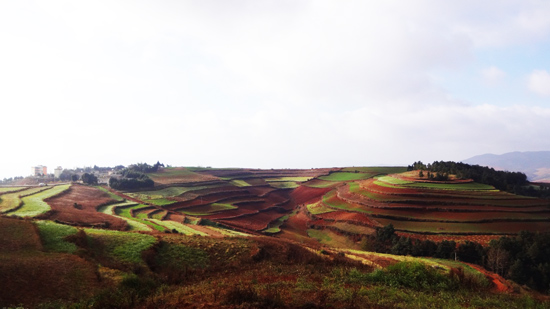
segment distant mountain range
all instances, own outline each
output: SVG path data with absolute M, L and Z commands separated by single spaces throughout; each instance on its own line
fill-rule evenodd
M 550 182 L 550 151 L 538 151 L 534 152 L 511 152 L 500 155 L 490 154 L 479 155 L 462 161 L 464 163 L 475 165 L 488 166 L 498 170 L 517 171 L 525 173 L 530 181 L 535 182 Z

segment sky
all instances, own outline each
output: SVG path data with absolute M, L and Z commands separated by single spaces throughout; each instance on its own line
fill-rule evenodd
M 46 165 L 51 173 L 55 167 L 115 166 L 142 162 L 186 166 L 273 168 L 300 168 L 393 165 L 407 165 L 416 161 L 463 160 L 479 154 L 550 150 L 550 1 L 510 0 L 488 1 L 325 1 L 319 0 L 237 1 L 100 1 L 46 1 L 8 0 L 0 1 L 0 178 L 30 175 L 32 165 Z

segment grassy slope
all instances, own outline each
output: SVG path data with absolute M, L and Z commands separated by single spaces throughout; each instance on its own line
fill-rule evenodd
M 23 206 L 15 211 L 9 212 L 9 215 L 13 215 L 21 217 L 32 217 L 46 212 L 51 209 L 44 200 L 49 197 L 56 195 L 68 189 L 71 186 L 68 184 L 66 185 L 62 185 L 56 186 L 44 191 L 28 196 L 22 198 Z
M 98 210 L 100 212 L 118 217 L 126 221 L 128 225 L 130 231 L 150 231 L 153 229 L 147 225 L 139 221 L 134 218 L 129 218 L 124 216 L 120 216 L 115 213 L 115 209 L 118 207 L 124 207 L 128 206 L 137 205 L 137 203 L 131 202 L 121 202 L 123 203 L 109 205 L 100 207 Z
M 34 270 L 36 284 L 41 284 L 42 288 L 33 290 L 32 296 L 21 294 L 8 303 L 0 303 L 3 307 L 13 303 L 37 305 L 36 299 L 57 308 L 67 306 L 76 301 L 76 307 L 102 308 L 107 306 L 126 307 L 184 307 L 205 305 L 220 308 L 293 307 L 315 306 L 344 307 L 405 307 L 409 308 L 454 307 L 524 308 L 537 305 L 542 308 L 549 308 L 549 303 L 541 303 L 528 296 L 520 297 L 502 294 L 498 295 L 487 293 L 484 283 L 473 288 L 464 287 L 446 275 L 447 269 L 458 266 L 457 262 L 385 255 L 345 249 L 344 254 L 364 260 L 386 258 L 413 263 L 395 267 L 391 271 L 371 272 L 370 268 L 330 253 L 327 257 L 319 252 L 271 238 L 240 238 L 218 239 L 206 237 L 193 237 L 171 234 L 160 234 L 160 242 L 154 237 L 146 234 L 88 229 L 84 230 L 88 240 L 85 251 L 80 254 L 88 255 L 92 261 L 97 258 L 112 267 L 121 267 L 124 280 L 99 293 L 94 272 L 83 262 L 68 264 L 72 255 L 39 252 L 40 244 L 27 235 L 35 233 L 31 222 L 0 218 L 0 245 L 7 247 L 29 243 L 15 250 L 8 261 L 0 252 L 1 268 L 8 279 L 20 273 L 12 267 L 13 262 L 27 270 Z M 41 234 L 45 231 L 54 242 L 46 240 L 48 251 L 64 251 L 63 237 L 75 231 L 60 224 L 42 221 L 37 223 Z M 131 274 L 125 265 L 155 266 L 155 274 L 148 272 L 139 275 Z M 106 271 L 103 266 L 99 274 L 104 285 L 110 282 L 107 274 L 117 270 Z M 62 286 L 64 293 L 58 288 L 52 294 L 47 286 L 64 279 Z M 338 241 L 333 234 L 316 235 L 332 244 Z M 150 250 L 155 242 L 158 247 L 147 255 L 150 264 L 145 263 L 143 252 Z M 31 260 L 16 252 L 34 252 Z M 66 271 L 48 272 L 45 266 L 60 270 L 57 263 Z M 423 265 L 419 262 L 443 267 L 439 271 Z M 478 276 L 477 272 L 464 266 L 467 274 Z M 6 286 L 0 292 L 0 296 L 11 290 Z M 50 293 L 47 298 L 39 298 L 42 292 Z M 407 271 L 412 266 L 416 272 Z M 22 264 L 31 261 L 35 264 Z
M 144 218 L 136 217 L 132 217 L 131 210 L 139 209 L 140 208 L 147 207 L 146 205 L 130 203 L 126 205 L 121 205 L 113 209 L 116 215 L 138 223 L 140 223 L 162 232 L 166 230 L 166 228 L 162 226 Z
M 8 212 L 20 205 L 22 195 L 23 196 L 30 195 L 43 190 L 46 188 L 40 187 L 33 187 L 35 188 L 30 188 L 19 192 L 9 193 L 4 194 L 0 196 L 0 213 L 4 212 Z
M 378 173 L 371 173 L 369 172 L 365 173 L 343 172 L 335 172 L 326 176 L 322 176 L 318 178 L 326 181 L 346 181 L 361 180 L 370 178 Z

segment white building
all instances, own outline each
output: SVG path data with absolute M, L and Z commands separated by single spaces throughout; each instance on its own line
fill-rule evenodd
M 64 169 L 60 166 L 58 166 L 58 167 L 54 169 L 54 177 L 58 179 L 59 179 L 61 174 L 63 170 Z
M 40 176 L 47 175 L 47 168 L 46 166 L 38 165 L 39 166 L 32 167 L 31 170 L 31 175 L 34 176 Z

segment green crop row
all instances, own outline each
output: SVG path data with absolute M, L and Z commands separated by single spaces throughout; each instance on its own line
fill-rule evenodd
M 78 229 L 72 226 L 57 223 L 50 221 L 41 221 L 43 220 L 35 222 L 38 229 L 42 244 L 45 250 L 55 252 L 73 253 L 77 250 L 77 246 L 73 243 L 66 240 L 66 237 L 77 233 Z
M 23 205 L 18 209 L 14 211 L 9 212 L 9 214 L 21 217 L 33 217 L 41 214 L 46 212 L 50 210 L 50 206 L 43 200 L 45 199 L 54 196 L 68 189 L 71 186 L 69 184 L 63 185 L 55 186 L 49 189 L 32 195 L 26 196 L 22 198 Z
M 337 182 L 348 181 L 361 180 L 368 179 L 372 177 L 378 173 L 369 173 L 371 172 L 365 173 L 343 172 L 335 172 L 326 176 L 322 176 L 318 178 L 322 180 L 333 181 L 339 181 Z
M 148 206 L 140 204 L 136 204 L 138 205 L 128 206 L 119 206 L 115 208 L 115 214 L 133 221 L 144 224 L 157 230 L 162 232 L 166 230 L 166 228 L 149 220 L 142 216 L 137 218 L 132 216 L 131 212 L 132 208 L 134 210 L 146 207 L 148 207 Z

